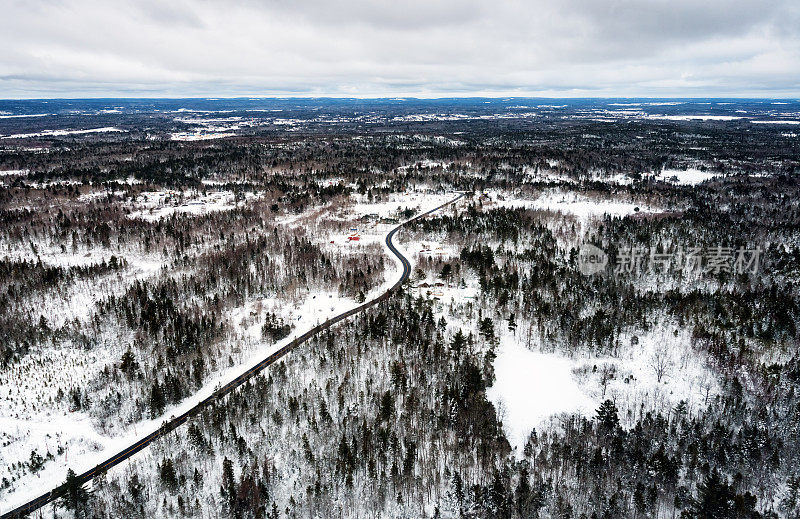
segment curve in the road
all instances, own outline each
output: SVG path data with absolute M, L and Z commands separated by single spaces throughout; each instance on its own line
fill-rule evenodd
M 77 476 L 80 485 L 90 481 L 96 476 L 119 464 L 145 448 L 158 438 L 174 430 L 202 411 L 209 404 L 222 398 L 264 369 L 278 360 L 313 336 L 329 328 L 335 324 L 353 315 L 363 311 L 387 299 L 410 277 L 411 265 L 407 258 L 398 250 L 392 241 L 394 236 L 403 226 L 425 217 L 455 202 L 464 196 L 463 193 L 453 199 L 435 208 L 420 214 L 392 229 L 386 236 L 385 242 L 390 251 L 402 262 L 403 270 L 400 279 L 383 294 L 350 310 L 329 319 L 323 323 L 315 326 L 217 390 L 184 413 L 167 421 L 157 430 L 147 435 L 95 467 Z M 10 511 L 0 515 L 0 519 L 20 518 L 36 510 L 62 496 L 67 491 L 62 485 Z

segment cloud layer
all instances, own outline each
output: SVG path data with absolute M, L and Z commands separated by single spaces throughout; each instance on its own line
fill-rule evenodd
M 346 0 L 339 2 L 316 0 L 126 0 L 112 2 L 95 0 L 3 1 L 0 24 L 0 97 L 313 95 L 354 96 L 538 95 L 560 96 L 800 96 L 800 3 L 795 0 L 544 0 L 513 1 L 439 0 Z

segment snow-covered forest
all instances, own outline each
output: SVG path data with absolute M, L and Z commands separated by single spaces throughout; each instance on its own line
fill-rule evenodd
M 800 140 L 778 126 L 709 120 L 644 120 L 618 126 L 576 117 L 532 123 L 507 117 L 446 121 L 399 115 L 367 129 L 344 117 L 321 129 L 318 120 L 283 130 L 205 140 L 136 133 L 33 135 L 0 152 L 0 513 L 57 488 L 61 497 L 32 513 L 34 517 L 129 517 L 270 518 L 298 517 L 563 518 L 800 518 L 800 297 Z M 400 228 L 393 241 L 412 264 L 411 277 L 388 298 L 315 336 L 140 452 L 83 484 L 77 477 L 192 407 L 317 324 L 385 293 L 401 277 L 401 265 L 385 244 L 386 235 L 400 223 L 464 194 L 457 202 Z M 596 274 L 582 270 L 586 243 L 602 251 L 608 266 Z

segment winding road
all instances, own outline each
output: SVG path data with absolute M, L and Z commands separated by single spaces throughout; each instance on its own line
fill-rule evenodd
M 345 319 L 388 299 L 409 277 L 411 272 L 411 265 L 407 258 L 397 249 L 392 240 L 395 234 L 404 226 L 427 216 L 455 202 L 465 195 L 462 193 L 453 199 L 435 208 L 420 214 L 394 228 L 386 235 L 385 242 L 390 251 L 401 261 L 403 268 L 402 276 L 387 291 L 376 298 L 331 318 L 307 331 L 234 379 L 217 389 L 208 397 L 202 400 L 189 410 L 178 416 L 165 421 L 159 429 L 143 437 L 128 447 L 91 469 L 76 476 L 81 485 L 87 483 L 96 476 L 123 462 L 148 446 L 158 438 L 171 432 L 197 415 L 210 404 L 223 398 L 265 368 L 269 366 L 312 337 Z M 67 491 L 62 485 L 26 503 L 0 515 L 0 519 L 19 518 L 31 513 L 62 496 Z

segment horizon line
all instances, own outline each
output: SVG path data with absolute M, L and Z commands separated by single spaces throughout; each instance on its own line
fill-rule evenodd
M 695 96 L 658 96 L 636 95 L 604 96 L 556 96 L 534 95 L 494 95 L 490 94 L 474 95 L 450 95 L 434 96 L 418 95 L 311 95 L 294 94 L 290 95 L 225 95 L 199 96 L 195 95 L 181 96 L 97 96 L 35 97 L 0 97 L 0 102 L 11 101 L 54 101 L 61 100 L 66 101 L 109 100 L 203 100 L 207 101 L 246 100 L 254 101 L 265 100 L 451 100 L 489 99 L 494 100 L 534 99 L 555 100 L 606 100 L 629 99 L 654 100 L 683 100 L 687 101 L 707 99 L 724 99 L 744 101 L 749 100 L 783 100 L 800 101 L 800 95 L 794 96 L 711 95 Z

